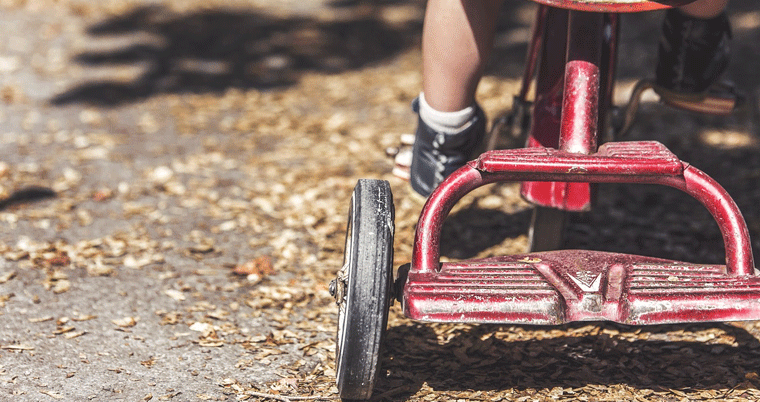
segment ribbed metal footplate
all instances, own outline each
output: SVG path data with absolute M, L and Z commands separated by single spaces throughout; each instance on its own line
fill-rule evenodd
M 410 273 L 405 287 L 403 301 L 405 313 L 410 318 L 425 321 L 533 324 L 559 324 L 574 321 L 596 321 L 605 320 L 637 325 L 688 322 L 754 320 L 760 319 L 760 279 L 756 276 L 728 276 L 723 265 L 698 265 L 624 254 L 576 250 L 565 250 L 455 263 L 443 263 L 438 273 Z
M 632 141 L 630 142 L 613 142 L 602 145 L 596 153 L 588 155 L 566 152 L 550 148 L 526 148 L 490 151 L 483 154 L 475 162 L 475 167 L 480 170 L 492 173 L 507 171 L 516 172 L 529 172 L 533 174 L 554 174 L 578 176 L 631 176 L 656 175 L 677 176 L 683 172 L 683 163 L 661 143 L 654 141 Z

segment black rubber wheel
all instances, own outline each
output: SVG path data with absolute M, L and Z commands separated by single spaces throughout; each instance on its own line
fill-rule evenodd
M 544 207 L 535 207 L 533 213 L 529 233 L 530 252 L 535 252 L 548 251 L 560 249 L 564 241 L 565 228 L 567 220 L 567 212 L 562 210 Z
M 386 180 L 360 180 L 354 190 L 351 200 L 343 266 L 336 282 L 336 297 L 339 307 L 339 315 L 336 355 L 337 384 L 342 400 L 365 400 L 370 398 L 379 369 L 380 349 L 386 328 L 391 297 L 394 225 L 394 209 L 390 185 Z

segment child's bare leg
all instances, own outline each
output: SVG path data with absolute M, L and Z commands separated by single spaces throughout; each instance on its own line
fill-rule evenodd
M 492 48 L 498 12 L 503 0 L 428 0 L 423 30 L 422 45 L 423 67 L 423 91 L 427 102 L 433 109 L 443 112 L 459 111 L 473 105 L 475 92 Z
M 476 151 L 485 134 L 485 115 L 475 102 L 475 93 L 492 48 L 498 12 L 503 0 L 428 0 L 423 30 L 422 47 L 423 69 L 423 92 L 414 104 L 419 116 L 410 169 L 410 180 L 413 190 L 426 197 L 449 175 L 468 161 Z

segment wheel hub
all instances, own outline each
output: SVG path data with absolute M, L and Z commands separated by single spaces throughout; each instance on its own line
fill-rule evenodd
M 347 269 L 348 267 L 346 263 L 338 272 L 337 277 L 330 282 L 328 290 L 335 300 L 337 305 L 341 305 L 345 298 L 346 291 L 347 285 Z

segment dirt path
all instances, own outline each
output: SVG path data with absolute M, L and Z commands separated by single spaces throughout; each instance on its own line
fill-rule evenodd
M 336 310 L 326 285 L 341 265 L 347 203 L 357 178 L 384 178 L 391 182 L 396 202 L 396 266 L 409 261 L 418 205 L 405 183 L 393 177 L 385 149 L 414 127 L 409 104 L 420 89 L 418 45 L 423 2 L 305 1 L 170 1 L 0 0 L 0 200 L 0 395 L 1 400 L 128 400 L 264 400 L 262 394 L 334 398 L 334 339 Z M 760 331 L 755 323 L 638 328 L 596 323 L 555 328 L 416 324 L 402 318 L 394 306 L 377 394 L 381 400 L 760 400 Z M 708 215 L 678 193 L 658 188 L 611 186 L 600 189 L 598 206 L 592 213 L 574 218 L 567 246 L 637 253 L 704 263 L 722 262 L 721 237 Z M 760 155 L 756 130 L 742 118 L 717 119 L 688 115 L 647 102 L 630 139 L 656 139 L 721 182 L 735 198 L 749 224 L 756 251 L 760 250 Z M 529 212 L 513 184 L 484 189 L 460 205 L 445 229 L 443 242 L 446 258 L 466 258 L 524 251 Z M 507 108 L 515 91 L 533 8 L 530 2 L 507 2 L 492 65 L 478 95 L 490 117 Z M 756 88 L 760 81 L 760 18 L 753 0 L 732 0 L 736 44 L 732 73 L 741 87 Z M 627 16 L 620 91 L 651 70 L 660 14 Z

